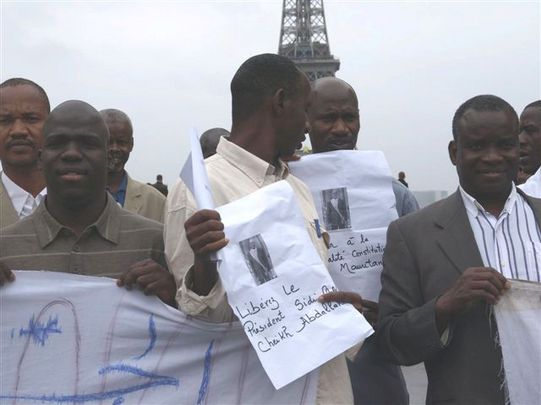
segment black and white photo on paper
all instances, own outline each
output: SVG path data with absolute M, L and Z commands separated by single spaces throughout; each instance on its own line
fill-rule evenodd
M 277 277 L 277 276 L 274 270 L 270 256 L 264 240 L 260 233 L 249 238 L 239 242 L 240 247 L 244 257 L 246 264 L 250 271 L 257 285 L 260 285 Z
M 322 190 L 321 195 L 324 227 L 328 231 L 344 229 L 351 229 L 351 220 L 347 192 L 346 187 Z

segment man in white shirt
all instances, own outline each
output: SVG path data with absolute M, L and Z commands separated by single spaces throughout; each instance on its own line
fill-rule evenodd
M 5 80 L 0 86 L 0 159 L 2 166 L 2 172 L 0 176 L 0 229 L 15 222 L 31 213 L 43 199 L 46 193 L 44 176 L 38 165 L 38 159 L 39 151 L 42 145 L 42 131 L 44 123 L 50 111 L 50 106 L 48 98 L 44 90 L 38 85 L 30 80 L 19 78 Z
M 323 239 L 318 237 L 314 224 L 317 214 L 310 192 L 304 183 L 290 174 L 281 157 L 293 155 L 297 145 L 304 140 L 305 115 L 310 89 L 308 81 L 289 59 L 273 54 L 265 54 L 252 57 L 243 63 L 236 73 L 231 83 L 233 123 L 229 140 L 223 137 L 219 141 L 216 154 L 205 160 L 214 201 L 218 206 L 238 199 L 265 186 L 280 180 L 286 180 L 295 191 L 310 237 L 324 263 L 327 257 L 327 250 Z M 168 195 L 166 210 L 165 231 L 166 257 L 179 286 L 177 297 L 180 309 L 185 313 L 216 322 L 227 322 L 233 320 L 233 313 L 227 301 L 227 297 L 219 279 L 215 264 L 209 260 L 209 254 L 222 248 L 228 243 L 218 212 L 210 210 L 197 210 L 194 200 L 182 182 L 177 182 Z M 352 403 L 353 399 L 345 358 L 341 355 L 320 366 L 317 399 L 318 404 L 335 404 Z
M 382 277 L 377 338 L 381 348 L 396 364 L 409 365 L 424 362 L 428 378 L 427 403 L 505 404 L 505 372 L 492 315 L 492 307 L 509 287 L 508 278 L 528 279 L 538 282 L 541 265 L 541 233 L 539 227 L 541 216 L 541 200 L 529 197 L 516 188 L 513 182 L 517 174 L 519 159 L 519 124 L 517 114 L 509 103 L 496 96 L 482 95 L 468 100 L 458 108 L 453 120 L 453 138 L 448 147 L 451 161 L 456 167 L 460 184 L 459 189 L 449 197 L 391 223 L 388 229 Z
M 520 131 L 519 135 L 520 143 L 520 165 L 524 172 L 531 175 L 525 183 L 519 186 L 526 194 L 539 198 L 541 195 L 541 99 L 527 105 L 524 109 L 520 117 Z

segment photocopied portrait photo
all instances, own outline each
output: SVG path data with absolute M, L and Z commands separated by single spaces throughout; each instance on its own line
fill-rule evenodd
M 240 247 L 244 257 L 245 261 L 256 284 L 259 285 L 263 284 L 277 277 L 277 276 L 274 270 L 270 256 L 264 240 L 260 233 L 249 238 L 239 242 Z
M 346 187 L 341 188 L 329 189 L 321 191 L 321 195 L 323 216 L 323 222 L 327 231 L 346 229 L 351 229 L 351 222 L 348 199 Z

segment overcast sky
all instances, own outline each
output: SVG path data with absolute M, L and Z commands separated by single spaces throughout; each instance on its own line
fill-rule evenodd
M 196 126 L 201 132 L 215 126 L 231 128 L 229 83 L 239 65 L 250 56 L 265 52 L 277 52 L 280 30 L 282 1 L 188 1 L 146 2 L 48 1 L 30 2 L 1 0 L 1 78 L 22 77 L 34 80 L 45 88 L 54 106 L 67 99 L 83 99 L 98 109 L 117 108 L 127 112 L 134 125 L 135 148 L 126 167 L 132 176 L 145 182 L 154 182 L 156 173 L 163 173 L 166 183 L 173 183 L 187 155 L 189 127 Z M 342 61 L 337 76 L 349 82 L 356 90 L 360 101 L 361 129 L 358 145 L 360 149 L 375 149 L 384 151 L 393 174 L 403 169 L 413 190 L 454 190 L 458 178 L 447 156 L 447 144 L 451 137 L 451 120 L 455 110 L 463 101 L 475 95 L 491 93 L 506 99 L 520 112 L 526 104 L 541 97 L 541 2 L 482 2 L 458 1 L 440 2 L 324 1 L 331 52 Z

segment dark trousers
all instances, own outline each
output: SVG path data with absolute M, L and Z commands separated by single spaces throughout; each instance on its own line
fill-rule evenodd
M 394 405 L 409 405 L 409 396 L 404 378 L 400 367 L 390 363 L 383 357 L 377 345 L 373 334 L 363 344 L 353 361 L 347 360 L 348 367 L 354 396 L 354 403 L 357 405 L 381 405 L 385 404 Z

